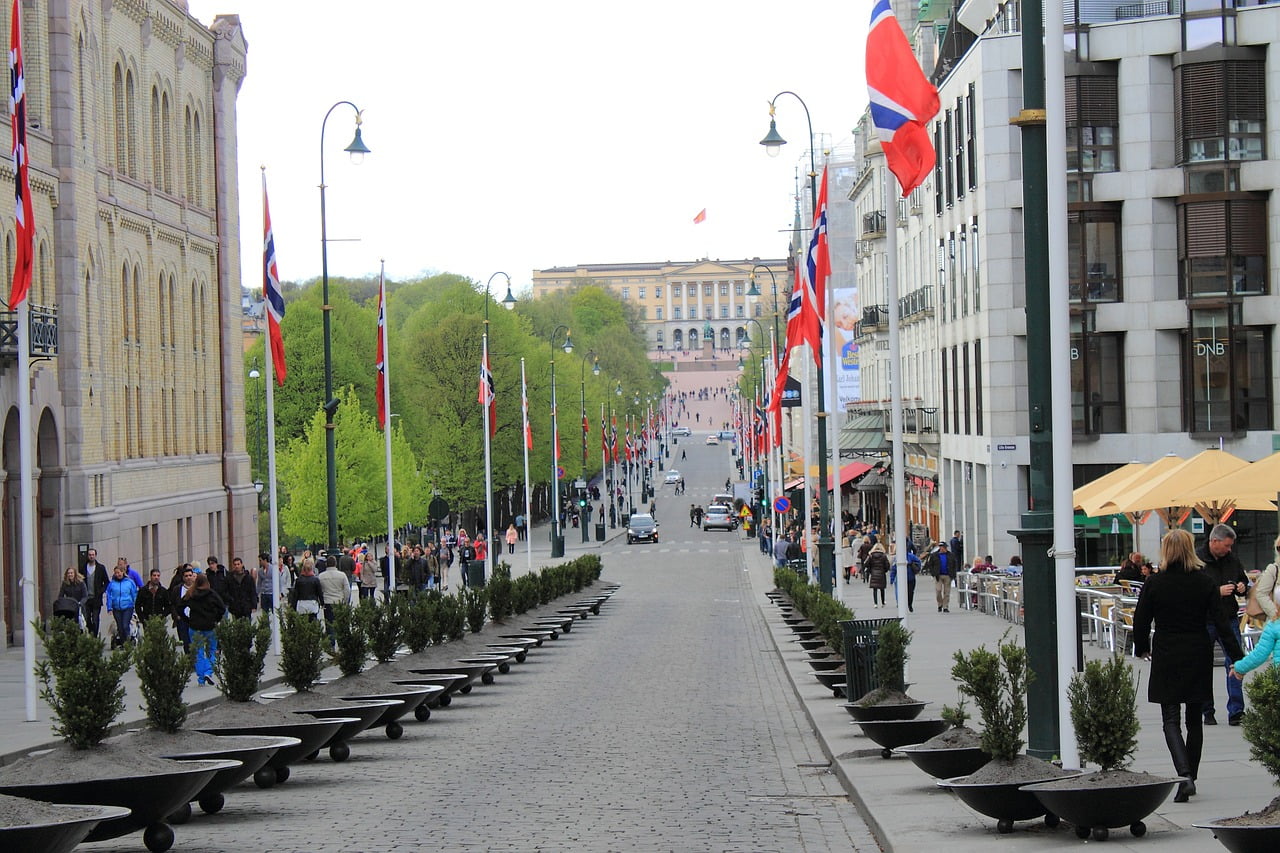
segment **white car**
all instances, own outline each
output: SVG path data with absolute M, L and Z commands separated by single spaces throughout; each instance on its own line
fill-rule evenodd
M 720 445 L 720 437 L 716 434 L 712 434 L 707 436 L 706 441 L 705 440 L 706 445 Z
M 679 482 L 682 476 L 678 470 L 672 469 L 667 472 L 664 479 L 664 484 L 675 484 Z

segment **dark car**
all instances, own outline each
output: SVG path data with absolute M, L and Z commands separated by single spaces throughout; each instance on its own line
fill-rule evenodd
M 650 541 L 655 543 L 659 542 L 658 525 L 650 514 L 635 514 L 630 517 L 627 530 L 627 544 L 638 542 Z

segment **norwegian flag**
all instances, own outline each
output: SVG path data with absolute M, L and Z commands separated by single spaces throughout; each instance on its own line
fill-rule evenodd
M 611 431 L 610 444 L 611 458 L 613 462 L 617 462 L 619 458 L 619 444 L 616 415 L 611 420 Z
M 524 371 L 524 365 L 522 359 L 521 372 L 521 386 L 522 408 L 523 430 L 524 442 L 527 449 L 533 449 L 533 437 L 529 415 L 527 387 Z
M 927 178 L 935 165 L 936 157 L 926 126 L 940 108 L 937 90 L 925 76 L 892 10 L 889 0 L 877 0 L 872 8 L 865 58 L 871 117 L 885 155 L 887 167 L 896 176 L 905 198 Z
M 603 413 L 602 411 L 601 420 L 601 449 L 604 454 L 608 456 L 609 448 L 608 432 Z
M 802 270 L 805 290 L 804 297 L 804 323 L 815 361 L 821 367 L 821 346 L 825 328 L 825 300 L 827 283 L 830 275 L 830 257 L 827 230 L 827 169 L 824 165 L 813 217 L 813 224 L 808 248 Z
M 755 447 L 759 453 L 764 453 L 766 449 L 765 413 L 758 401 L 754 408 L 754 417 L 753 426 L 755 437 Z
M 26 97 L 21 41 L 19 1 L 13 0 L 9 61 L 11 81 L 11 96 L 9 102 L 12 132 L 12 154 L 15 172 L 15 197 L 16 241 L 15 264 L 8 306 L 13 310 L 27 298 L 32 280 L 34 248 L 34 218 L 29 180 L 26 122 Z
M 376 372 L 376 400 L 378 425 L 380 429 L 385 429 L 387 422 L 387 405 L 385 385 L 386 381 L 386 364 L 384 347 L 385 325 L 385 282 L 380 280 L 378 307 L 376 356 L 375 360 Z
M 477 402 L 482 406 L 487 407 L 488 429 L 491 438 L 496 434 L 496 391 L 490 366 L 486 335 L 483 336 L 482 359 L 479 378 Z
M 262 174 L 263 215 L 264 231 L 263 262 L 263 290 L 267 316 L 268 340 L 272 358 L 272 366 L 278 385 L 283 386 L 286 378 L 286 368 L 284 344 L 280 325 L 285 313 L 285 304 L 279 279 L 272 226 L 269 212 L 268 197 L 264 170 Z

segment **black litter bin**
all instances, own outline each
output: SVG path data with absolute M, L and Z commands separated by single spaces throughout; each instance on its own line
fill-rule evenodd
M 478 560 L 473 560 L 468 564 L 466 581 L 468 587 L 475 589 L 485 586 L 485 562 Z
M 878 634 L 880 629 L 887 625 L 900 622 L 900 618 L 892 618 L 861 620 L 847 620 L 839 622 L 843 635 L 843 652 L 846 668 L 846 696 L 850 702 L 855 702 L 877 687 L 875 658 L 878 647 Z
M 807 561 L 803 558 L 788 560 L 787 565 L 793 571 L 802 579 L 807 580 Z
M 604 542 L 606 535 L 606 529 L 603 521 L 600 521 L 595 524 L 595 541 L 600 542 Z
M 551 540 L 551 558 L 563 558 L 565 551 L 565 537 L 561 534 L 553 534 Z
M 621 524 L 624 528 L 628 527 L 631 514 L 628 512 L 623 512 L 621 515 Z

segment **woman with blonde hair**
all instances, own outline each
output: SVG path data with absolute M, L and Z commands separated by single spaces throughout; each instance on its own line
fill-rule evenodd
M 886 604 L 886 594 L 887 580 L 890 566 L 888 558 L 882 545 L 877 542 L 871 549 L 863 565 L 863 570 L 867 573 L 873 599 L 873 608 L 883 608 Z
M 1147 701 L 1161 705 L 1163 730 L 1176 772 L 1185 779 L 1179 785 L 1173 802 L 1185 802 L 1196 793 L 1196 782 L 1203 744 L 1203 706 L 1213 698 L 1213 641 L 1206 626 L 1213 623 L 1232 662 L 1244 657 L 1219 607 L 1219 591 L 1212 578 L 1199 570 L 1204 563 L 1196 556 L 1193 536 L 1183 529 L 1170 530 L 1161 541 L 1161 572 L 1150 576 L 1143 586 L 1135 609 L 1133 635 L 1136 655 L 1151 662 Z M 1180 719 L 1185 709 L 1185 738 Z M 1157 630 L 1152 640 L 1151 629 L 1153 621 Z

